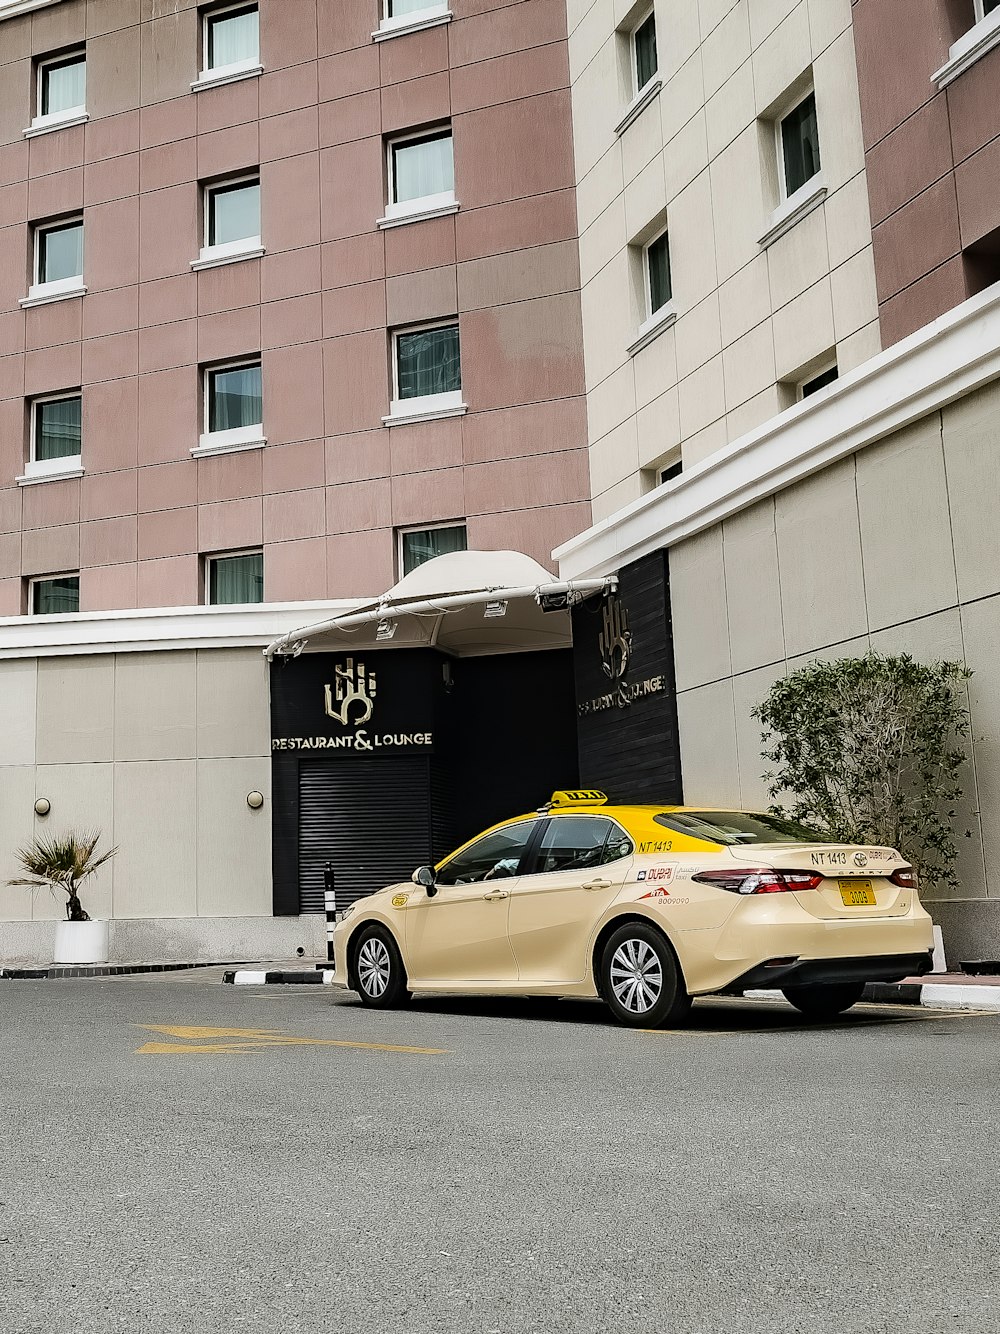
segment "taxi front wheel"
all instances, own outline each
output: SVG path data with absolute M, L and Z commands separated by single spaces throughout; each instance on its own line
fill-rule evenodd
M 656 929 L 639 922 L 630 922 L 615 931 L 605 944 L 600 965 L 601 995 L 619 1023 L 634 1027 L 649 1028 L 683 1021 L 691 1006 L 677 962 L 669 945 Z
M 395 941 L 388 931 L 377 925 L 363 931 L 356 948 L 354 967 L 355 988 L 364 1004 L 376 1008 L 392 1008 L 403 1004 L 410 999 L 404 966 Z
M 850 983 L 804 986 L 790 986 L 782 989 L 786 1000 L 808 1018 L 818 1020 L 834 1018 L 848 1009 L 861 999 L 864 991 L 864 983 Z

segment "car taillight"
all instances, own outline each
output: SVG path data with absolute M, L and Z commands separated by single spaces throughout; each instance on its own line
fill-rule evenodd
M 902 888 L 917 890 L 918 886 L 918 877 L 916 872 L 913 867 L 908 866 L 896 869 L 889 877 L 890 882 Z
M 804 871 L 778 871 L 771 868 L 742 868 L 733 871 L 723 870 L 707 870 L 691 876 L 693 881 L 743 895 L 790 892 L 814 889 L 821 884 L 823 877 L 815 873 Z

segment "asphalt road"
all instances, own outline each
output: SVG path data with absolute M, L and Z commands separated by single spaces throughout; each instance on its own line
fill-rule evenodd
M 760 1334 L 994 1331 L 1000 1329 L 997 1174 L 998 1018 L 863 1006 L 831 1026 L 807 1026 L 780 1003 L 703 1001 L 686 1033 L 633 1032 L 610 1027 L 596 1004 L 422 999 L 404 1013 L 374 1014 L 324 988 L 228 987 L 198 972 L 158 978 L 0 983 L 0 1332 L 10 1334 L 83 1334 L 337 1331 L 378 1334 L 604 1334 Z M 322 1042 L 299 1046 L 244 1034 L 258 1029 Z

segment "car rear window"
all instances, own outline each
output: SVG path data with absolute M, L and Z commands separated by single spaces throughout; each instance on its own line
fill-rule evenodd
M 742 812 L 685 810 L 659 813 L 653 817 L 657 823 L 669 829 L 700 839 L 728 846 L 756 844 L 816 842 L 835 842 L 840 841 L 828 834 L 779 816 Z

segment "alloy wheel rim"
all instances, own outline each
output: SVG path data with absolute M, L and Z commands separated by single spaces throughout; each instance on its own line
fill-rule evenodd
M 367 994 L 375 998 L 381 997 L 388 987 L 390 976 L 391 962 L 388 950 L 384 942 L 377 937 L 371 937 L 362 944 L 358 958 L 358 976 L 361 987 Z
M 654 949 L 643 939 L 632 938 L 624 941 L 615 952 L 611 960 L 610 973 L 611 987 L 616 998 L 625 1010 L 633 1014 L 645 1014 L 654 1007 L 662 994 L 664 982 L 662 964 Z

